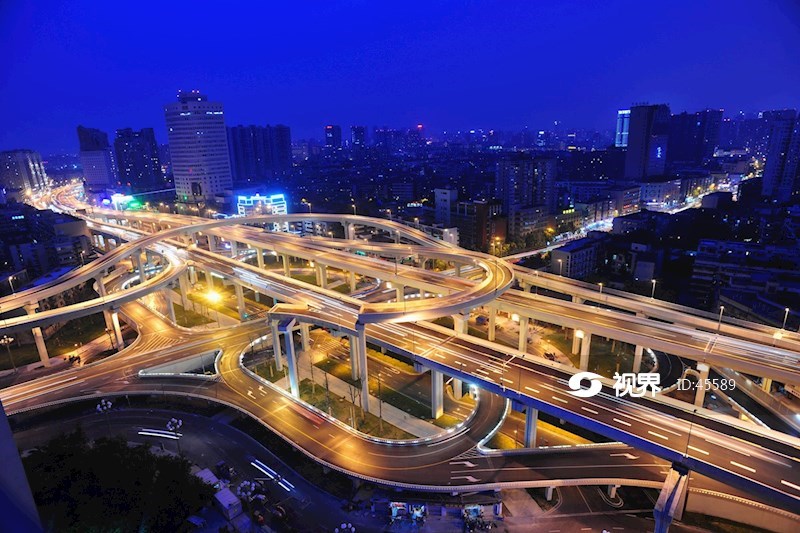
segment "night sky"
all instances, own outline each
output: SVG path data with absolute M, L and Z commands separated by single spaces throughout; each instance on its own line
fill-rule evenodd
M 1 0 L 0 5 L 0 149 L 29 148 L 45 153 L 77 151 L 76 126 L 81 124 L 109 131 L 123 127 L 155 127 L 159 142 L 166 142 L 162 104 L 173 100 L 178 88 L 200 89 L 226 105 L 227 123 L 283 123 L 291 126 L 294 138 L 321 137 L 323 124 L 405 127 L 422 122 L 431 133 L 446 129 L 548 127 L 555 119 L 574 127 L 612 129 L 616 110 L 634 102 L 669 103 L 674 111 L 721 107 L 729 112 L 800 106 L 800 2 L 793 0 L 548 1 L 464 2 L 339 2 L 277 2 L 270 6 L 235 7 L 241 2 L 227 2 L 216 8 L 204 2 L 125 2 L 125 10 L 115 2 Z

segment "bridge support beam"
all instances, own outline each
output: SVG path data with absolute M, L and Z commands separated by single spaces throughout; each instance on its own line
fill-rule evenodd
M 350 271 L 348 274 L 350 290 L 351 293 L 356 291 L 356 276 L 354 271 Z
M 442 372 L 431 369 L 431 381 L 432 387 L 431 396 L 432 418 L 437 419 L 443 414 L 443 376 Z
M 668 474 L 661 491 L 653 512 L 655 520 L 655 526 L 654 533 L 667 533 L 674 517 L 681 520 L 688 481 L 688 471 L 681 467 L 677 468 L 674 464 L 673 467 Z
M 454 324 L 454 331 L 457 333 L 466 335 L 468 332 L 468 326 L 469 312 L 465 313 L 460 313 L 452 315 L 452 317 Z
M 526 448 L 536 448 L 536 434 L 538 418 L 538 410 L 528 405 L 526 412 L 525 432 L 524 439 L 524 444 Z
M 607 488 L 607 494 L 609 499 L 616 499 L 617 495 L 617 490 L 619 487 L 619 485 L 608 485 Z
M 529 317 L 520 317 L 519 322 L 519 333 L 518 350 L 524 353 L 527 352 L 528 335 L 529 321 Z
M 247 315 L 242 285 L 238 283 L 234 283 L 234 288 L 237 301 L 237 308 L 239 315 L 240 321 L 244 321 Z
M 455 399 L 461 399 L 463 396 L 463 383 L 461 379 L 453 377 L 451 382 L 453 390 L 453 394 Z
M 761 387 L 765 392 L 770 393 L 771 393 L 772 384 L 773 382 L 772 378 L 768 378 L 764 377 L 762 381 Z
M 273 352 L 277 371 L 282 371 L 283 367 L 281 350 L 278 327 L 278 321 L 272 321 L 271 325 L 271 329 L 273 345 Z
M 588 367 L 592 334 L 584 331 L 584 336 L 581 342 L 580 365 L 580 370 L 585 371 L 589 368 Z
M 165 300 L 167 309 L 167 316 L 173 324 L 177 324 L 174 305 L 172 301 L 172 288 L 168 286 L 162 289 L 163 296 Z
M 454 269 L 455 277 L 461 277 L 461 265 L 457 263 L 454 264 Z
M 700 380 L 696 389 L 694 405 L 697 407 L 702 407 L 703 405 L 706 392 L 706 388 L 705 384 L 708 377 L 710 368 L 708 364 L 704 363 L 698 363 L 696 368 L 700 375 L 699 380 Z
M 282 253 L 281 257 L 283 265 L 284 275 L 288 277 L 292 276 L 291 275 L 290 264 L 290 259 L 288 255 Z
M 299 383 L 297 371 L 297 363 L 292 328 L 290 325 L 283 333 L 284 335 L 284 342 L 288 372 L 288 376 L 291 395 L 299 399 Z
M 637 345 L 636 344 L 634 354 L 634 358 L 632 372 L 635 373 L 639 373 L 641 369 L 641 365 L 643 353 L 643 346 Z
M 356 239 L 355 238 L 355 228 L 354 224 L 350 223 L 345 223 L 344 225 L 344 229 L 345 239 L 352 240 Z
M 235 240 L 231 240 L 230 242 L 230 246 L 231 258 L 235 258 L 238 254 L 238 244 Z
M 554 487 L 550 486 L 545 488 L 545 495 L 546 501 L 552 501 L 554 489 Z
M 361 385 L 361 405 L 365 413 L 369 413 L 369 389 L 368 374 L 367 351 L 365 328 L 363 324 L 357 323 L 356 325 L 356 329 L 358 333 L 357 338 L 357 351 L 359 358 L 359 370 Z
M 212 235 L 208 234 L 207 233 L 207 237 L 208 247 L 210 252 L 217 253 L 218 251 L 218 247 L 216 239 L 216 237 Z
M 181 304 L 184 310 L 188 310 L 188 303 L 189 305 L 188 297 L 189 285 L 189 281 L 186 274 L 181 274 L 178 279 L 180 296 L 181 300 Z
M 308 351 L 310 348 L 310 324 L 306 323 L 300 323 L 301 341 L 302 351 Z
M 316 277 L 317 285 L 327 290 L 328 286 L 327 265 L 316 263 Z
M 50 367 L 49 356 L 40 326 L 31 329 L 33 335 L 38 354 L 42 363 L 46 367 Z M 35 314 L 38 308 L 38 301 L 24 306 L 26 313 L 29 315 Z
M 257 265 L 260 270 L 263 270 L 265 265 L 264 260 L 263 251 L 261 248 L 255 247 L 254 249 L 256 252 L 256 257 Z
M 351 378 L 356 381 L 359 377 L 359 364 L 358 345 L 358 341 L 356 335 L 350 335 L 349 337 L 351 374 Z
M 572 301 L 573 303 L 582 304 L 584 303 L 584 299 L 577 296 L 572 296 Z
M 124 340 L 121 331 L 119 316 L 118 310 L 112 310 L 111 315 L 112 326 L 114 331 L 114 336 L 117 345 L 117 349 L 120 350 L 125 347 Z
M 579 330 L 573 330 L 572 346 L 571 353 L 574 355 L 578 355 L 580 350 L 581 338 L 578 333 Z
M 496 335 L 496 321 L 497 309 L 494 307 L 490 307 L 489 310 L 488 338 L 489 341 L 495 341 Z
M 137 270 L 139 275 L 139 279 L 140 283 L 144 283 L 147 279 L 143 261 L 142 260 L 142 249 L 137 249 L 133 255 L 134 265 Z
M 400 284 L 396 284 L 396 302 L 403 302 L 405 297 L 405 286 Z

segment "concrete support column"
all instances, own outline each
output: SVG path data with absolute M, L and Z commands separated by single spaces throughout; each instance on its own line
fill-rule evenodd
M 310 324 L 306 323 L 300 323 L 301 341 L 302 351 L 308 351 L 310 348 Z
M 575 303 L 580 304 L 584 303 L 584 299 L 577 296 L 572 296 L 572 302 Z
M 619 485 L 608 485 L 607 490 L 607 494 L 610 499 L 616 499 L 617 495 L 617 490 L 619 487 Z
M 522 352 L 527 352 L 528 331 L 529 321 L 529 317 L 520 317 L 519 326 L 519 335 L 518 350 Z
M 290 259 L 288 255 L 284 254 L 282 255 L 281 256 L 283 265 L 284 273 L 285 276 L 289 277 L 291 276 L 290 265 Z
M 45 367 L 50 367 L 49 357 L 43 335 L 40 327 L 32 328 L 32 332 L 40 359 Z M 38 308 L 38 302 L 30 304 L 24 306 L 26 313 L 29 315 L 35 314 Z
M 351 271 L 348 274 L 349 279 L 350 291 L 351 293 L 356 291 L 356 277 L 355 272 Z
M 546 501 L 552 501 L 554 489 L 554 487 L 550 486 L 545 488 L 545 493 Z
M 581 343 L 580 364 L 580 370 L 585 371 L 588 369 L 588 365 L 590 352 L 590 349 L 592 334 L 585 331 L 583 339 Z
M 181 274 L 178 279 L 179 285 L 178 284 L 181 300 L 181 304 L 184 310 L 188 310 L 189 300 L 188 302 L 189 281 L 187 278 L 186 274 Z
M 192 266 L 188 269 L 189 282 L 193 285 L 197 283 L 197 271 L 196 267 Z
M 580 349 L 581 338 L 578 333 L 578 329 L 573 331 L 572 345 L 571 354 L 576 355 L 579 353 Z
M 456 263 L 455 265 L 454 263 L 454 268 L 455 276 L 457 277 L 461 277 L 461 265 Z
M 122 349 L 125 345 L 121 330 L 119 318 L 119 314 L 117 310 L 112 310 L 111 315 L 112 322 L 112 326 L 114 331 L 114 336 L 118 349 Z
M 490 307 L 489 310 L 488 341 L 495 341 L 496 335 L 496 319 L 497 311 L 495 307 Z
M 463 395 L 463 384 L 462 380 L 455 377 L 453 377 L 451 382 L 453 390 L 453 394 L 456 399 L 461 399 Z
M 699 382 L 696 391 L 694 405 L 697 407 L 702 407 L 704 401 L 706 390 L 705 384 L 708 377 L 710 368 L 708 364 L 704 363 L 698 363 L 696 369 L 700 373 Z
M 357 336 L 351 335 L 349 336 L 350 352 L 351 378 L 354 380 L 357 380 L 359 376 L 359 365 L 358 344 Z
M 167 316 L 173 324 L 177 324 L 174 305 L 172 299 L 172 288 L 168 286 L 164 288 L 163 287 L 162 292 L 166 303 L 167 311 Z
M 242 285 L 238 283 L 234 283 L 234 288 L 237 301 L 237 308 L 239 315 L 240 321 L 244 321 L 247 315 Z
M 763 378 L 761 386 L 764 391 L 771 394 L 771 390 L 773 381 L 771 378 L 765 378 L 767 377 Z
M 289 327 L 284 333 L 284 342 L 288 371 L 288 375 L 290 388 L 290 392 L 295 398 L 299 398 L 299 383 L 297 371 L 297 363 L 291 327 Z
M 257 247 L 255 248 L 254 248 L 256 252 L 256 256 L 257 264 L 258 268 L 263 270 L 265 265 L 264 263 L 263 250 Z
M 328 287 L 327 265 L 322 264 L 318 264 L 318 285 L 323 288 L 327 289 Z
M 641 369 L 641 365 L 643 353 L 643 346 L 637 345 L 636 344 L 634 354 L 634 358 L 632 371 L 635 373 L 639 373 Z
M 688 472 L 684 470 L 678 470 L 677 470 L 674 464 L 665 481 L 654 509 L 655 526 L 654 533 L 667 533 L 674 518 L 680 520 L 682 516 L 688 482 Z
M 216 238 L 215 236 L 208 234 L 207 237 L 208 244 L 209 250 L 210 251 L 215 253 L 218 252 L 218 248 Z
M 357 351 L 359 358 L 359 366 L 361 386 L 361 405 L 365 412 L 369 412 L 369 391 L 368 374 L 367 351 L 365 329 L 363 324 L 357 324 L 357 329 L 358 333 L 357 340 Z
M 237 256 L 238 254 L 238 245 L 237 241 L 233 240 L 230 241 L 230 245 L 231 257 L 233 258 Z
M 399 302 L 403 302 L 405 297 L 405 286 L 403 285 L 397 284 L 396 287 L 396 301 Z
M 350 223 L 345 223 L 344 226 L 345 234 L 345 238 L 349 240 L 354 240 L 355 238 L 355 228 L 354 224 Z
M 278 321 L 272 321 L 271 325 L 271 329 L 273 344 L 273 350 L 276 367 L 277 371 L 281 371 L 283 368 L 279 333 L 278 328 Z
M 395 231 L 394 234 L 394 242 L 397 244 L 401 243 L 400 242 L 400 236 L 399 232 Z
M 530 292 L 531 285 L 529 282 L 525 281 L 521 281 L 520 283 L 522 291 L 527 293 Z
M 454 323 L 454 331 L 457 333 L 466 335 L 468 332 L 468 326 L 469 312 L 465 313 L 462 313 L 451 315 Z
M 146 274 L 142 260 L 142 251 L 143 250 L 139 249 L 134 252 L 133 257 L 135 267 L 138 271 L 140 283 L 144 283 L 146 280 Z
M 431 369 L 431 379 L 432 387 L 431 396 L 432 418 L 437 419 L 443 414 L 443 376 L 442 372 Z
M 526 420 L 525 427 L 524 444 L 526 448 L 536 448 L 536 434 L 538 418 L 538 410 L 528 405 L 526 412 Z

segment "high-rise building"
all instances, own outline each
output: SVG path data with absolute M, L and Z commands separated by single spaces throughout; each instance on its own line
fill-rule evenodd
M 535 205 L 543 207 L 548 214 L 555 213 L 557 206 L 557 194 L 556 183 L 558 168 L 558 160 L 554 157 L 538 157 L 534 158 L 526 154 L 518 153 L 505 156 L 498 162 L 495 185 L 495 197 L 500 200 L 505 214 L 510 216 L 516 209 Z
M 338 125 L 326 125 L 324 130 L 325 134 L 325 146 L 328 148 L 332 148 L 336 149 L 341 148 L 342 144 L 342 140 L 341 127 Z
M 99 129 L 78 126 L 77 130 L 80 152 L 80 158 L 84 176 L 84 184 L 88 192 L 99 192 L 119 185 L 119 177 L 115 154 L 109 143 L 107 134 Z
M 787 112 L 782 113 L 780 117 L 771 117 L 771 126 L 765 167 L 763 176 L 762 195 L 778 203 L 786 203 L 797 198 L 800 193 L 800 120 L 796 118 L 796 113 L 793 109 L 791 113 Z
M 244 126 L 228 127 L 228 141 L 232 173 L 236 182 L 240 184 L 254 184 L 265 183 L 278 175 L 285 175 L 291 168 L 291 140 L 290 131 L 287 126 Z
M 224 116 L 224 105 L 217 102 L 209 102 L 207 96 L 197 91 L 179 91 L 176 102 L 166 104 L 164 108 L 176 194 L 179 202 L 197 202 L 213 200 L 214 196 L 232 187 L 232 178 Z
M 121 182 L 135 192 L 157 191 L 165 188 L 164 176 L 159 156 L 159 148 L 152 128 L 147 128 L 137 131 L 130 128 L 117 129 L 114 146 Z
M 666 169 L 667 149 L 670 120 L 670 108 L 664 104 L 657 105 L 636 105 L 631 107 L 625 169 L 625 178 L 631 180 L 641 180 L 650 176 L 664 175 Z
M 44 167 L 39 153 L 31 150 L 12 150 L 0 152 L 0 188 L 6 189 L 10 192 L 15 191 L 26 193 L 32 190 L 37 190 L 47 187 L 48 181 Z
M 631 110 L 619 110 L 617 116 L 617 121 L 615 137 L 615 146 L 619 148 L 624 148 L 628 146 L 628 141 Z
M 442 224 L 447 228 L 451 223 L 451 214 L 457 201 L 458 195 L 456 190 L 448 188 L 434 188 L 435 208 L 435 222 L 438 224 Z
M 689 113 L 685 112 L 671 116 L 669 134 L 669 155 L 668 160 L 671 165 L 698 165 L 712 158 L 715 150 L 720 145 L 720 133 L 722 122 L 723 110 L 706 109 L 695 113 Z
M 354 149 L 363 149 L 366 145 L 366 126 L 357 126 L 353 125 L 355 126 L 351 126 L 351 144 Z

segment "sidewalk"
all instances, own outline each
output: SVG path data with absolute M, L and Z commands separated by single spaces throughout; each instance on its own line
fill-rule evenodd
M 418 437 L 426 437 L 443 433 L 443 429 L 428 422 L 412 417 L 400 409 L 383 401 L 382 414 L 383 420 L 401 429 Z M 328 385 L 331 392 L 336 395 L 346 398 L 350 397 L 350 385 L 335 376 L 328 374 Z M 311 379 L 310 362 L 310 354 L 313 350 L 309 352 L 302 351 L 298 352 L 298 370 L 299 380 Z M 318 385 L 325 387 L 325 372 L 315 366 L 314 375 L 314 382 Z M 379 399 L 370 394 L 369 399 L 369 411 L 376 415 L 379 411 Z M 289 387 L 287 378 L 282 378 L 273 384 L 287 391 Z

